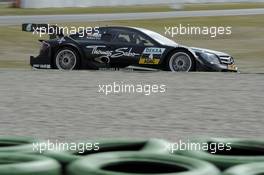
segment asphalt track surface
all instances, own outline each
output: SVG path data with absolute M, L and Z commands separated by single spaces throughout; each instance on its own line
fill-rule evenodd
M 68 141 L 104 138 L 149 138 L 153 137 L 167 139 L 174 141 L 198 136 L 231 137 L 263 137 L 264 111 L 264 96 L 263 92 L 264 82 L 264 74 L 211 73 L 180 73 L 154 72 L 92 71 L 80 71 L 66 72 L 60 71 L 0 70 L 0 135 L 11 135 L 34 136 L 39 138 Z M 166 92 L 154 94 L 147 96 L 141 93 L 123 93 L 107 95 L 100 93 L 98 85 L 109 84 L 114 82 L 132 84 L 166 84 Z
M 264 14 L 264 8 L 260 8 L 258 9 L 247 9 L 225 10 L 217 10 L 195 11 L 183 11 L 161 12 L 135 13 L 126 13 L 104 14 L 91 14 L 69 15 L 52 15 L 18 16 L 0 16 L 0 26 L 19 25 L 23 23 L 47 23 L 80 22 L 88 22 L 101 21 L 124 20 L 128 20 L 151 19 L 161 19 L 165 18 L 186 17 L 195 17 L 218 16 L 226 16 L 249 15 L 255 15 Z
M 0 70 L 0 135 L 9 135 L 34 136 L 39 138 L 66 141 L 105 138 L 150 138 L 155 137 L 175 141 L 192 137 L 202 136 L 225 137 L 263 137 L 264 111 L 264 95 L 263 91 L 264 83 L 264 74 L 212 73 L 183 73 L 151 72 L 147 73 L 133 72 L 85 71 L 64 72 L 58 71 Z M 0 26 L 17 25 L 26 22 L 48 23 L 57 22 L 84 22 L 135 19 L 165 18 L 176 17 L 209 16 L 249 15 L 264 14 L 264 9 L 247 9 L 243 10 L 231 10 L 176 12 L 144 13 L 112 14 L 37 16 L 0 16 Z M 98 92 L 100 84 L 107 84 L 115 82 L 125 82 L 131 84 L 166 84 L 166 93 L 153 94 L 149 96 L 138 93 L 132 94 L 126 93 L 106 95 Z

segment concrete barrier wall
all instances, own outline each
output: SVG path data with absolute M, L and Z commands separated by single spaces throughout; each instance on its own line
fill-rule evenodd
M 21 0 L 21 7 L 24 8 L 37 8 L 58 7 L 85 7 L 102 6 L 106 6 L 135 5 L 146 5 L 165 4 L 177 4 L 186 2 L 189 3 L 196 3 L 217 2 L 264 2 L 264 0 L 180 0 L 182 1 L 176 0 Z
M 84 7 L 103 6 L 107 6 L 134 5 L 142 5 L 155 4 L 159 4 L 163 3 L 164 4 L 168 4 L 175 3 L 175 0 L 21 0 L 21 7 L 24 8 L 36 8 L 55 7 Z

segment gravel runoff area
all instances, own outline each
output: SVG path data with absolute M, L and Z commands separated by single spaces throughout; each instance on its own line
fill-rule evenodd
M 153 137 L 167 139 L 173 141 L 199 136 L 242 137 L 262 137 L 264 120 L 264 95 L 263 91 L 264 83 L 264 74 L 212 73 L 190 73 L 144 72 L 82 71 L 64 72 L 58 71 L 0 70 L 0 135 L 10 135 L 33 136 L 40 138 L 70 141 L 104 138 L 148 138 Z M 105 95 L 99 92 L 99 85 L 113 84 L 113 82 L 137 85 L 137 84 L 166 85 L 166 92 L 153 94 L 148 96 L 141 93 L 129 94 L 115 94 Z

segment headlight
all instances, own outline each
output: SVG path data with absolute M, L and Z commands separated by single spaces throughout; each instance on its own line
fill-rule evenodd
M 206 52 L 201 52 L 198 54 L 200 54 L 202 58 L 203 58 L 207 61 L 212 64 L 220 64 L 219 58 L 214 54 L 213 54 Z

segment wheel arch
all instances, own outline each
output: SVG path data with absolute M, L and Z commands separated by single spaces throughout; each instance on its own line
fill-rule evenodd
M 179 46 L 181 47 L 177 47 L 173 49 L 172 49 L 165 55 L 163 60 L 162 63 L 163 64 L 165 64 L 168 59 L 169 59 L 172 54 L 177 52 L 184 51 L 190 53 L 190 55 L 192 55 L 194 60 L 197 61 L 196 57 L 197 57 L 195 53 L 190 49 L 185 47 Z
M 54 62 L 55 56 L 58 51 L 64 48 L 69 48 L 75 50 L 78 55 L 80 58 L 80 62 L 82 63 L 83 58 L 84 60 L 84 54 L 82 50 L 77 46 L 75 44 L 69 43 L 65 43 L 67 44 L 63 44 L 58 46 L 52 50 L 51 61 L 53 65 L 51 66 L 55 68 L 55 66 L 53 62 Z
M 164 70 L 167 70 L 167 66 L 169 58 L 174 54 L 178 52 L 184 52 L 191 56 L 191 58 L 193 61 L 194 67 L 193 65 L 193 70 L 194 72 L 197 68 L 197 63 L 198 65 L 197 60 L 198 62 L 195 52 L 193 52 L 190 48 L 182 46 L 180 46 L 172 49 L 167 53 L 166 54 L 164 57 L 164 58 L 161 63 L 163 67 Z

